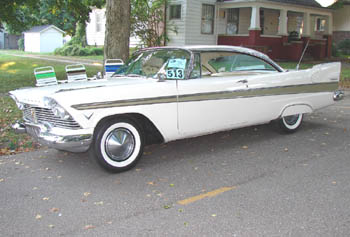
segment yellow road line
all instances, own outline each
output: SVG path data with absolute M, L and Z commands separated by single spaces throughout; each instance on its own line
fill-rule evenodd
M 213 197 L 225 192 L 238 188 L 235 186 L 231 186 L 233 187 L 223 187 L 206 193 L 191 197 L 177 202 L 178 204 L 185 205 L 198 201 L 207 197 Z

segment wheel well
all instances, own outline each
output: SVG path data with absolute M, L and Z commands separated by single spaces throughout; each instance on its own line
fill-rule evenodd
M 97 125 L 94 130 L 95 135 L 95 131 L 107 121 L 112 119 L 119 118 L 125 118 L 129 119 L 133 121 L 142 128 L 145 136 L 145 139 L 146 145 L 155 144 L 159 144 L 164 142 L 164 139 L 162 135 L 153 123 L 145 116 L 141 114 L 135 113 L 129 113 L 125 114 L 122 114 L 114 115 L 106 117 L 99 121 Z

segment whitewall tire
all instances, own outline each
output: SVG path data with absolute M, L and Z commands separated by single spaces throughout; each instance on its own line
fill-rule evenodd
M 298 114 L 294 115 L 283 117 L 279 120 L 279 126 L 282 131 L 288 133 L 292 133 L 296 131 L 301 125 L 303 120 L 303 114 Z
M 144 137 L 142 129 L 133 121 L 128 119 L 113 119 L 106 122 L 95 132 L 93 148 L 95 154 L 95 158 L 102 167 L 112 172 L 120 172 L 128 170 L 135 166 L 142 155 L 144 146 Z

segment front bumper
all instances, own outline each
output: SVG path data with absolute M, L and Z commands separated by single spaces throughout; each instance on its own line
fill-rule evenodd
M 59 150 L 63 150 L 73 152 L 84 152 L 88 150 L 92 141 L 93 131 L 89 129 L 69 130 L 70 129 L 53 128 L 47 127 L 49 126 L 27 123 L 22 123 L 18 122 L 12 125 L 12 127 L 16 133 L 27 133 L 37 140 L 40 143 Z

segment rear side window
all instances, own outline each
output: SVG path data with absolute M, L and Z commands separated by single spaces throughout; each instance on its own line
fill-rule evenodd
M 205 52 L 201 54 L 201 58 L 202 70 L 209 71 L 212 73 L 219 73 L 241 71 L 277 71 L 275 68 L 266 62 L 258 58 L 249 55 L 227 52 Z

